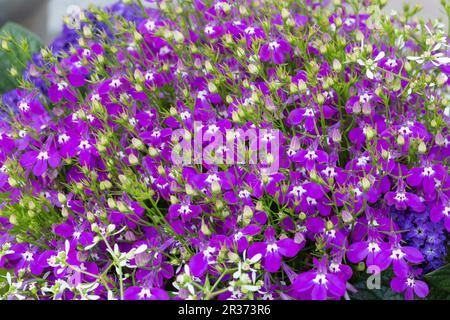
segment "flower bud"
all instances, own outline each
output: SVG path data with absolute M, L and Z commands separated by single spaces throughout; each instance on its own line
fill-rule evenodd
M 426 153 L 427 149 L 426 144 L 422 141 L 421 141 L 418 146 L 418 151 L 421 155 L 422 154 Z
M 209 229 L 207 225 L 202 218 L 201 232 L 205 235 L 208 236 L 212 234 L 211 230 Z
M 333 129 L 331 133 L 331 136 L 334 143 L 340 143 L 342 140 L 342 135 L 339 129 Z
M 211 190 L 213 194 L 219 194 L 221 192 L 221 188 L 220 184 L 216 181 L 213 181 L 211 184 Z
M 179 202 L 176 196 L 172 195 L 170 197 L 170 203 L 173 204 L 177 204 Z
M 208 90 L 212 93 L 217 93 L 218 89 L 216 85 L 212 82 L 208 83 Z
M 246 54 L 244 49 L 240 47 L 239 46 L 236 50 L 236 56 L 241 59 L 242 59 L 246 58 Z
M 245 206 L 243 210 L 243 217 L 246 219 L 252 219 L 254 214 L 252 209 L 248 206 Z
M 360 262 L 357 266 L 357 270 L 360 271 L 364 271 L 365 269 L 365 264 L 364 262 Z
M 17 218 L 15 214 L 12 214 L 9 218 L 9 222 L 13 225 L 17 225 Z
M 399 146 L 403 146 L 405 143 L 405 139 L 403 135 L 399 135 L 397 138 L 397 143 Z
M 296 234 L 295 232 L 294 241 L 295 243 L 300 244 L 304 242 L 305 240 L 305 238 L 303 234 L 304 233 L 298 232 Z
M 307 87 L 306 83 L 302 80 L 299 80 L 298 83 L 298 88 L 300 93 L 302 93 L 306 92 L 307 88 Z
M 108 198 L 107 203 L 108 203 L 108 207 L 114 210 L 115 209 L 117 208 L 117 204 L 113 198 Z
M 326 223 L 326 229 L 328 230 L 332 230 L 334 227 L 334 225 L 332 221 L 328 220 Z
M 36 204 L 32 201 L 29 201 L 28 203 L 28 207 L 30 210 L 34 210 L 36 208 Z
M 85 25 L 83 28 L 83 33 L 84 37 L 89 38 L 93 37 L 92 36 L 92 29 L 89 25 Z
M 217 201 L 216 199 L 215 206 L 217 210 L 222 210 L 224 207 L 224 205 L 222 201 L 218 199 Z
M 259 74 L 259 70 L 257 66 L 253 64 L 249 64 L 248 67 L 249 72 L 254 75 L 258 75 Z
M 143 150 L 145 147 L 145 146 L 142 141 L 136 138 L 132 138 L 132 144 L 135 149 L 139 150 Z
M 214 70 L 214 68 L 209 60 L 208 59 L 205 63 L 205 68 L 208 73 L 212 73 Z
M 58 193 L 58 200 L 61 204 L 65 204 L 67 201 L 67 199 L 65 195 L 61 193 Z
M 129 210 L 128 206 L 123 202 L 121 201 L 117 201 L 117 209 L 122 213 L 128 212 Z
M 174 40 L 178 43 L 184 43 L 185 37 L 184 39 L 184 35 L 180 32 L 178 31 L 174 31 L 173 34 Z
M 436 145 L 441 146 L 443 146 L 445 143 L 445 137 L 441 134 L 443 133 L 438 132 L 435 137 L 435 141 Z
M 158 156 L 159 153 L 157 149 L 153 147 L 149 147 L 149 153 L 150 157 L 155 158 L 157 156 Z
M 365 136 L 366 134 L 366 139 L 370 141 L 371 140 L 375 137 L 376 133 L 372 127 L 371 126 L 367 126 L 364 128 Z
M 134 31 L 133 36 L 134 40 L 136 43 L 140 43 L 143 39 L 143 37 L 138 31 Z
M 6 40 L 2 40 L 1 45 L 3 50 L 8 51 L 9 49 L 9 42 Z
M 364 191 L 368 191 L 370 189 L 371 185 L 370 180 L 365 177 L 363 177 L 361 181 L 361 185 Z
M 139 160 L 134 154 L 130 154 L 128 158 L 129 161 L 131 165 L 134 165 L 132 166 L 139 164 Z
M 19 184 L 14 178 L 10 177 L 8 179 L 8 183 L 12 188 L 16 188 L 20 185 Z
M 337 72 L 343 71 L 342 70 L 342 66 L 339 60 L 335 59 L 334 58 L 333 65 L 333 69 Z
M 353 221 L 353 217 L 349 211 L 345 210 L 344 209 L 341 213 L 341 217 L 344 222 L 347 223 L 351 223 Z

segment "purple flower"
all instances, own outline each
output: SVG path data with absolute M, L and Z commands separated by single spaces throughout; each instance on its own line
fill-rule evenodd
M 325 300 L 328 298 L 340 298 L 346 293 L 346 282 L 337 275 L 328 271 L 327 260 L 325 257 L 320 260 L 314 258 L 314 262 L 315 270 L 309 271 L 299 274 L 292 285 L 294 291 L 301 293 L 308 293 L 311 300 Z
M 395 192 L 391 191 L 386 193 L 385 197 L 386 203 L 390 206 L 394 206 L 398 210 L 406 210 L 409 206 L 413 210 L 417 212 L 421 212 L 425 210 L 425 206 L 417 195 L 413 193 L 407 192 L 406 193 L 403 181 L 399 181 L 397 190 Z
M 127 288 L 124 293 L 124 299 L 127 300 L 170 300 L 169 296 L 168 296 L 167 292 L 159 288 L 152 288 L 144 287 L 132 286 L 128 288 Z
M 265 270 L 272 273 L 276 272 L 280 269 L 283 255 L 285 257 L 291 258 L 297 255 L 297 254 L 301 249 L 304 245 L 304 243 L 298 244 L 293 240 L 289 238 L 285 238 L 280 240 L 275 240 L 275 234 L 273 228 L 268 228 L 265 232 L 266 242 L 254 242 L 249 248 L 247 252 L 249 259 L 258 254 L 260 254 L 263 259 L 263 263 Z
M 420 298 L 425 298 L 429 294 L 429 290 L 428 285 L 423 281 L 415 279 L 421 272 L 411 272 L 406 276 L 396 276 L 391 280 L 390 285 L 393 291 L 400 293 L 405 291 L 405 300 L 413 300 L 415 294 Z
M 288 42 L 282 39 L 277 39 L 263 45 L 260 50 L 259 55 L 261 61 L 265 62 L 272 61 L 276 64 L 284 64 L 286 55 L 290 54 L 292 49 Z
M 374 259 L 374 264 L 380 267 L 381 271 L 386 270 L 392 263 L 394 272 L 398 276 L 406 276 L 410 270 L 410 263 L 415 264 L 423 262 L 424 258 L 421 252 L 417 249 L 413 247 L 407 246 L 401 246 L 397 243 L 393 242 L 388 249 L 382 250 Z
M 33 174 L 36 176 L 41 176 L 46 173 L 49 165 L 53 168 L 57 168 L 60 163 L 60 156 L 58 152 L 53 144 L 49 144 L 42 146 L 37 150 L 33 150 L 25 152 L 20 159 L 20 163 L 23 167 L 32 169 Z

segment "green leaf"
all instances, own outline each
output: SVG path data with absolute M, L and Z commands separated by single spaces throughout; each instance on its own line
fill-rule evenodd
M 425 275 L 424 277 L 430 288 L 430 292 L 431 298 L 439 299 L 446 298 L 450 298 L 450 264 L 447 265 L 439 269 Z
M 41 39 L 35 34 L 20 25 L 11 22 L 7 22 L 0 30 L 0 40 L 5 40 L 8 44 L 8 50 L 0 49 L 0 94 L 16 88 L 18 85 L 17 79 L 13 78 L 9 72 L 12 67 L 15 67 L 19 75 L 21 75 L 25 67 L 33 54 L 40 50 L 43 46 Z

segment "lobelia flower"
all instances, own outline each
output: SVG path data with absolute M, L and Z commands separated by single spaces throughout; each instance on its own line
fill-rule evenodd
M 445 200 L 441 202 L 436 203 L 438 204 L 433 205 L 430 211 L 430 217 L 431 221 L 436 223 L 442 221 L 440 220 L 444 220 L 444 225 L 446 229 L 446 230 L 450 232 L 450 202 Z M 447 199 L 446 197 L 443 199 Z
M 441 182 L 446 171 L 442 165 L 438 164 L 430 165 L 432 164 L 424 164 L 424 166 L 420 168 L 412 168 L 409 172 L 406 181 L 410 186 L 417 187 L 422 187 L 425 193 L 429 194 L 433 194 L 437 191 L 435 189 L 436 184 L 436 180 Z
M 221 245 L 226 239 L 217 236 L 210 240 L 210 244 L 204 245 L 204 249 L 192 257 L 189 262 L 189 269 L 192 275 L 196 277 L 202 277 L 207 271 L 209 266 L 215 265 L 217 259 L 217 255 L 221 247 Z
M 388 248 L 381 251 L 374 259 L 374 264 L 378 266 L 381 271 L 386 270 L 392 263 L 394 273 L 398 276 L 406 276 L 410 270 L 410 264 L 417 264 L 422 262 L 424 258 L 421 252 L 417 249 L 413 247 L 399 245 L 397 240 L 393 240 Z
M 129 286 L 124 292 L 124 299 L 127 300 L 170 300 L 169 296 L 165 290 L 158 288 L 141 287 L 135 286 Z
M 247 241 L 247 236 L 251 236 L 252 237 L 260 233 L 261 229 L 259 226 L 255 225 L 249 225 L 239 230 L 232 235 L 228 238 L 227 243 L 228 247 L 232 250 L 236 249 L 238 253 L 242 253 L 243 252 L 248 248 L 249 244 L 248 239 Z
M 398 210 L 406 210 L 408 207 L 412 209 L 417 212 L 421 212 L 425 210 L 425 206 L 417 195 L 409 192 L 405 192 L 405 186 L 403 180 L 399 180 L 397 190 L 396 192 L 391 191 L 386 193 L 385 196 L 386 203 L 390 206 L 394 206 Z
M 403 277 L 399 276 L 394 277 L 390 282 L 390 286 L 392 290 L 399 293 L 404 292 L 406 300 L 413 300 L 415 294 L 420 298 L 424 298 L 428 295 L 429 291 L 428 285 L 423 281 L 419 280 L 418 281 L 416 277 L 420 275 L 421 269 L 415 271 L 411 271 L 408 275 Z
M 20 160 L 20 164 L 24 167 L 28 169 L 32 169 L 33 174 L 36 176 L 41 176 L 46 173 L 49 165 L 53 168 L 57 168 L 60 163 L 60 156 L 53 143 L 48 143 L 40 147 L 36 146 L 39 149 L 25 152 L 22 156 Z
M 346 293 L 346 282 L 333 272 L 328 272 L 327 258 L 325 257 L 320 260 L 314 257 L 313 262 L 316 269 L 299 274 L 292 285 L 293 290 L 299 293 L 307 293 L 309 298 L 313 300 L 325 300 L 328 298 L 340 298 Z
M 275 240 L 275 231 L 271 228 L 267 228 L 264 234 L 266 242 L 254 242 L 249 248 L 247 252 L 250 259 L 254 256 L 258 254 L 262 255 L 262 262 L 264 267 L 266 271 L 273 273 L 278 271 L 281 267 L 282 257 L 286 257 L 291 258 L 297 255 L 298 251 L 304 246 L 304 242 L 300 244 L 289 238 L 279 239 L 281 240 Z
M 261 61 L 266 62 L 272 61 L 276 64 L 284 64 L 286 55 L 291 53 L 292 49 L 288 42 L 282 39 L 278 39 L 269 42 L 263 45 L 262 46 L 259 53 L 259 57 Z

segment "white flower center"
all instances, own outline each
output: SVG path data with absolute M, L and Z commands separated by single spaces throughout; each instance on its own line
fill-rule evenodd
M 272 243 L 272 244 L 267 245 L 267 252 L 272 253 L 274 253 L 278 251 L 278 247 L 276 243 Z
M 400 250 L 402 249 L 395 249 L 391 251 L 393 252 L 392 253 L 390 257 L 390 258 L 394 260 L 399 260 L 403 258 L 403 257 L 407 255 Z
M 205 33 L 210 35 L 214 33 L 214 28 L 211 26 L 206 26 L 204 30 Z
M 433 176 L 435 172 L 432 167 L 425 167 L 423 170 L 422 175 L 425 176 Z
M 33 258 L 33 253 L 32 253 L 28 251 L 27 251 L 23 253 L 22 254 L 22 258 L 26 261 L 31 261 L 35 260 Z
M 415 279 L 413 278 L 408 278 L 406 282 L 406 285 L 409 287 L 413 288 L 415 285 Z
M 66 134 L 64 133 L 58 136 L 58 142 L 61 144 L 68 142 L 70 139 L 70 137 Z
M 379 243 L 374 242 L 370 242 L 368 245 L 368 250 L 373 253 L 377 253 L 381 251 L 381 249 L 378 244 Z
M 155 21 L 151 20 L 150 20 L 146 22 L 145 27 L 148 31 L 154 31 L 156 27 L 156 25 Z
M 239 240 L 244 236 L 242 232 L 239 232 L 234 235 L 234 240 L 237 241 Z
M 178 209 L 178 213 L 180 214 L 184 214 L 185 215 L 191 213 L 192 211 L 188 205 L 183 205 Z
M 220 182 L 220 178 L 215 174 L 210 174 L 205 181 L 210 184 L 212 184 L 214 182 Z
M 366 156 L 362 156 L 357 159 L 357 165 L 359 166 L 363 166 L 368 165 L 366 164 L 370 161 L 370 157 Z
M 152 295 L 150 289 L 146 288 L 143 288 L 139 293 L 138 295 L 139 299 L 148 299 L 152 297 Z
M 291 192 L 290 193 L 295 195 L 298 198 L 302 197 L 302 195 L 306 192 L 306 188 L 305 190 L 302 186 L 295 186 Z
M 325 284 L 329 281 L 326 279 L 326 275 L 322 273 L 317 273 L 316 277 L 313 280 L 313 282 L 319 285 L 327 285 Z
M 117 88 L 119 88 L 122 84 L 121 80 L 119 79 L 113 79 L 110 84 L 110 87 Z
M 409 127 L 405 126 L 404 126 L 399 129 L 399 133 L 404 136 L 407 136 L 411 134 L 412 132 Z
M 315 151 L 311 150 L 305 155 L 305 159 L 306 158 L 309 160 L 313 160 L 317 158 L 318 158 L 318 157 Z
M 245 29 L 245 33 L 249 35 L 254 35 L 255 33 L 255 29 L 252 27 L 248 27 Z
M 26 112 L 30 109 L 30 107 L 28 103 L 24 101 L 20 102 L 20 103 L 18 107 L 21 111 Z
M 42 151 L 38 154 L 37 159 L 38 160 L 48 160 L 49 158 L 48 152 L 44 151 L 42 153 Z
M 79 145 L 80 150 L 81 149 L 84 149 L 85 150 L 90 148 L 90 144 L 89 141 L 85 140 L 82 140 Z
M 242 198 L 246 198 L 250 197 L 250 192 L 246 190 L 241 190 L 239 193 L 239 197 Z
M 397 192 L 395 197 L 393 198 L 398 202 L 402 202 L 406 201 L 407 198 L 405 193 L 403 192 Z
M 57 84 L 58 88 L 58 91 L 62 91 L 69 86 L 68 85 L 66 82 L 62 81 Z
M 270 50 L 274 50 L 280 47 L 280 45 L 277 41 L 273 41 L 269 43 L 269 46 Z

